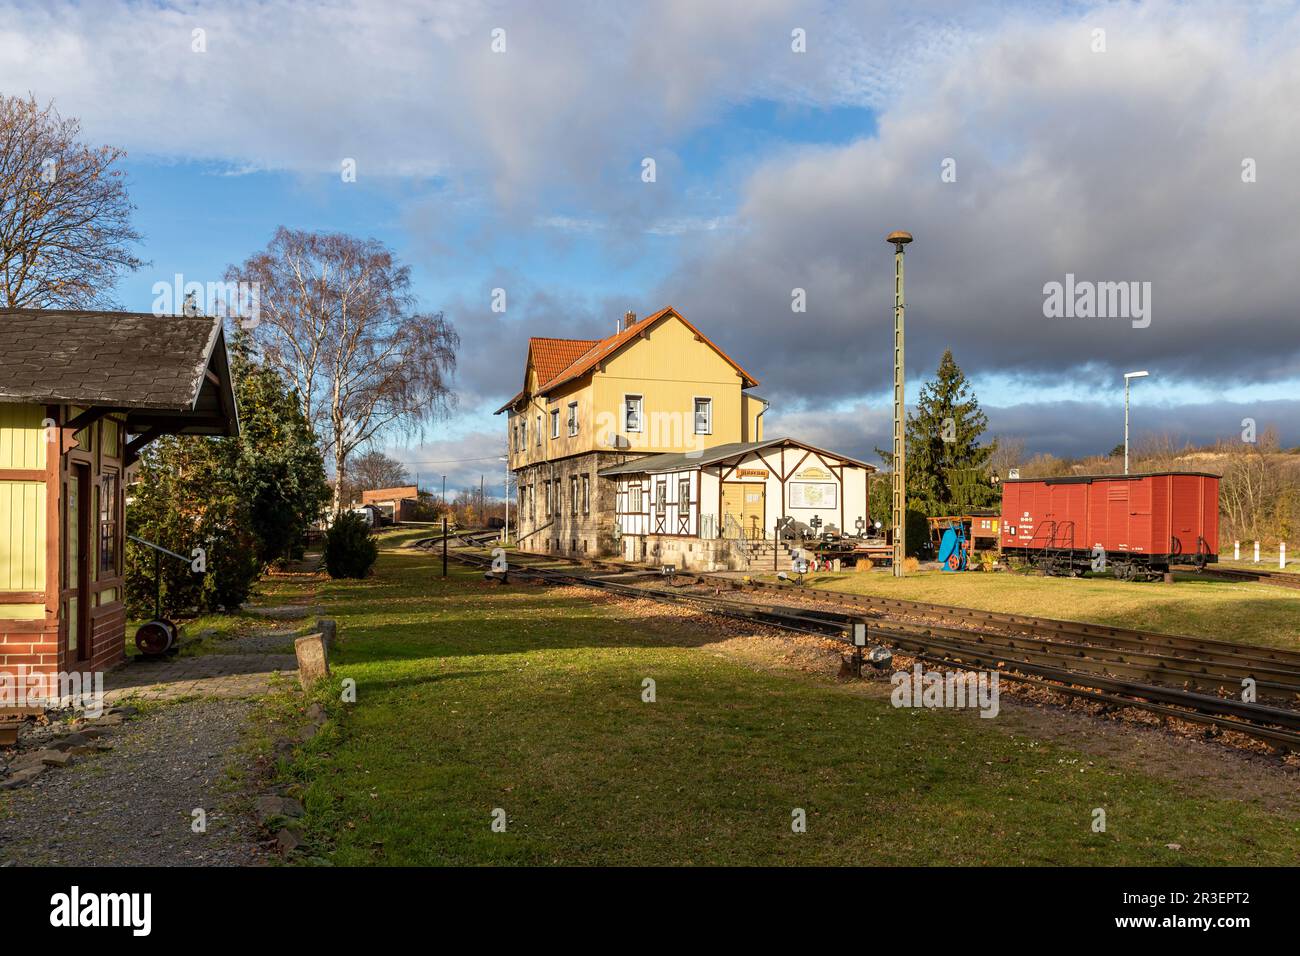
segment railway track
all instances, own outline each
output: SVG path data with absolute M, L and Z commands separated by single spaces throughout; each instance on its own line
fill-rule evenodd
M 678 574 L 678 585 L 632 583 L 656 573 L 614 561 L 591 561 L 512 552 L 510 574 L 554 583 L 590 586 L 631 597 L 698 606 L 713 613 L 849 642 L 853 623 L 866 622 L 872 639 L 923 661 L 961 669 L 997 671 L 1002 679 L 1034 685 L 1058 694 L 1095 701 L 1115 708 L 1128 707 L 1245 735 L 1280 750 L 1300 751 L 1300 673 L 1300 653 L 1213 640 L 836 592 L 793 585 L 771 585 L 706 574 Z M 490 557 L 460 548 L 451 553 L 460 562 L 489 569 Z M 800 604 L 766 604 L 757 595 L 776 591 Z M 1258 701 L 1241 700 L 1244 679 L 1254 680 Z M 461 535 L 461 543 L 475 548 L 485 543 L 483 535 Z M 549 566 L 558 562 L 571 566 L 565 570 Z
M 1207 568 L 1201 572 L 1205 576 L 1228 580 L 1250 581 L 1291 588 L 1300 589 L 1300 574 L 1280 572 L 1256 571 L 1245 569 L 1217 567 L 1211 569 Z

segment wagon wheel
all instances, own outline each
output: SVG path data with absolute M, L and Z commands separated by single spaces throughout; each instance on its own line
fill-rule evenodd
M 139 628 L 135 636 L 135 643 L 143 655 L 151 657 L 164 655 L 171 645 L 171 635 L 165 622 L 155 620 L 147 623 Z
M 947 567 L 952 571 L 957 571 L 960 567 L 960 556 L 956 553 L 954 553 L 949 555 L 946 561 Z

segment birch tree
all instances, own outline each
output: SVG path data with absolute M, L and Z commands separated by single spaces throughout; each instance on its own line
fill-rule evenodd
M 304 415 L 315 425 L 333 469 L 333 510 L 342 509 L 349 457 L 360 447 L 386 430 L 419 432 L 433 420 L 449 411 L 455 399 L 450 386 L 460 339 L 443 314 L 417 311 L 408 267 L 400 264 L 380 241 L 342 234 L 298 231 L 280 227 L 266 249 L 226 272 L 226 282 L 257 282 L 259 311 L 255 323 L 246 322 L 267 363 L 281 372 L 297 391 Z

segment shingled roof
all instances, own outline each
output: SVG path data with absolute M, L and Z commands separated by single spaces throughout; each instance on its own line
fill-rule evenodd
M 60 404 L 129 410 L 128 424 L 162 428 L 168 433 L 237 434 L 238 428 L 221 317 L 157 316 L 146 313 L 18 309 L 0 311 L 0 403 Z

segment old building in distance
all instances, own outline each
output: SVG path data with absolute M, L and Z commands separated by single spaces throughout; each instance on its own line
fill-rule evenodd
M 640 320 L 629 311 L 614 334 L 602 340 L 530 338 L 521 391 L 497 412 L 508 414 L 509 464 L 518 488 L 518 545 L 526 551 L 572 555 L 612 555 L 688 568 L 744 567 L 755 552 L 791 522 L 802 528 L 853 533 L 867 526 L 868 464 L 791 438 L 765 438 L 763 418 L 769 403 L 749 391 L 759 382 L 671 306 Z
M 219 318 L 54 310 L 0 310 L 0 677 L 41 699 L 59 699 L 59 676 L 104 670 L 125 659 L 124 569 L 126 472 L 145 446 L 164 434 L 237 435 L 239 426 L 222 324 Z

